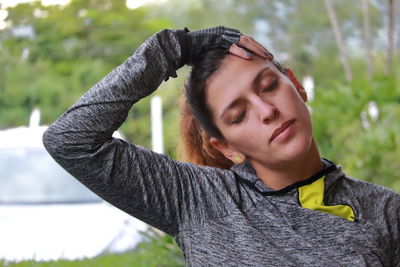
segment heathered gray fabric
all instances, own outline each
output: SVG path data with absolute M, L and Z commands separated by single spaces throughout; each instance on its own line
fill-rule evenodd
M 297 188 L 279 196 L 263 196 L 235 180 L 235 174 L 254 183 L 262 191 L 271 191 L 258 177 L 248 163 L 234 166 L 231 170 L 226 170 L 183 163 L 119 139 L 112 138 L 112 134 L 123 123 L 132 104 L 153 92 L 163 80 L 175 75 L 175 70 L 196 56 L 190 48 L 200 44 L 196 51 L 203 51 L 208 46 L 228 46 L 238 38 L 239 33 L 225 28 L 217 28 L 209 32 L 197 32 L 189 34 L 185 31 L 163 30 L 147 40 L 134 54 L 86 93 L 83 97 L 48 128 L 43 138 L 45 147 L 58 163 L 98 195 L 122 210 L 174 236 L 184 253 L 188 266 L 400 266 L 400 196 L 391 190 L 379 186 L 348 178 L 338 169 L 326 176 L 325 205 L 345 204 L 351 206 L 359 222 L 349 221 L 340 217 L 303 208 L 299 205 Z

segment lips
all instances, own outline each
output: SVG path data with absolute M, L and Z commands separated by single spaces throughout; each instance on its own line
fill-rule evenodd
M 293 119 L 291 120 L 289 120 L 285 122 L 279 127 L 275 129 L 270 138 L 269 142 L 271 142 L 280 134 L 284 131 L 290 126 L 293 124 L 295 120 Z

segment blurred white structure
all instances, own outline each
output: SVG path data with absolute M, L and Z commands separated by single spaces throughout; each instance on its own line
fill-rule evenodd
M 371 123 L 372 123 L 376 122 L 379 117 L 379 108 L 376 102 L 374 101 L 370 101 L 367 106 L 367 111 L 362 111 L 360 115 L 361 119 L 362 127 L 366 130 L 370 128 L 371 128 Z
M 147 230 L 148 226 L 144 223 L 132 217 L 107 203 L 90 191 L 58 165 L 45 150 L 42 143 L 42 136 L 47 127 L 39 125 L 40 121 L 40 110 L 35 110 L 31 116 L 29 127 L 20 127 L 0 131 L 0 260 L 11 261 L 18 261 L 32 259 L 40 261 L 63 259 L 75 259 L 90 258 L 105 252 L 123 252 L 133 248 L 143 239 L 139 232 Z
M 37 108 L 35 108 L 32 112 L 30 116 L 29 124 L 29 128 L 39 127 L 40 125 L 40 120 L 41 114 L 39 109 Z
M 155 96 L 151 98 L 151 121 L 152 143 L 152 150 L 158 153 L 164 153 L 163 135 L 162 116 L 162 102 L 160 97 L 156 96 Z
M 314 80 L 312 76 L 311 76 L 308 75 L 303 78 L 302 84 L 305 90 L 306 90 L 308 101 L 313 101 L 314 97 Z
M 377 103 L 374 101 L 370 101 L 368 104 L 368 113 L 370 118 L 374 121 L 376 121 L 378 119 L 379 115 L 379 109 Z
M 160 4 L 165 2 L 168 0 L 126 0 L 126 4 L 127 8 L 132 9 L 138 8 L 144 5 L 149 4 Z

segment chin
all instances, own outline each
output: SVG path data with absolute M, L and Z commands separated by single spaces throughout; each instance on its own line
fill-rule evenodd
M 295 161 L 302 158 L 307 157 L 311 149 L 313 143 L 313 139 L 311 135 L 301 138 L 296 138 L 286 146 L 285 147 L 283 155 L 288 162 L 293 161 Z

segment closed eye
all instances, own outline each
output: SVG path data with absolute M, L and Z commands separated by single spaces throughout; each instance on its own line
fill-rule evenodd
M 246 110 L 244 110 L 244 111 L 240 113 L 238 117 L 235 118 L 232 122 L 232 124 L 240 124 L 238 123 L 242 122 L 246 115 Z
M 273 90 L 277 87 L 279 83 L 279 79 L 275 79 L 272 83 L 262 89 L 262 92 L 269 92 Z

